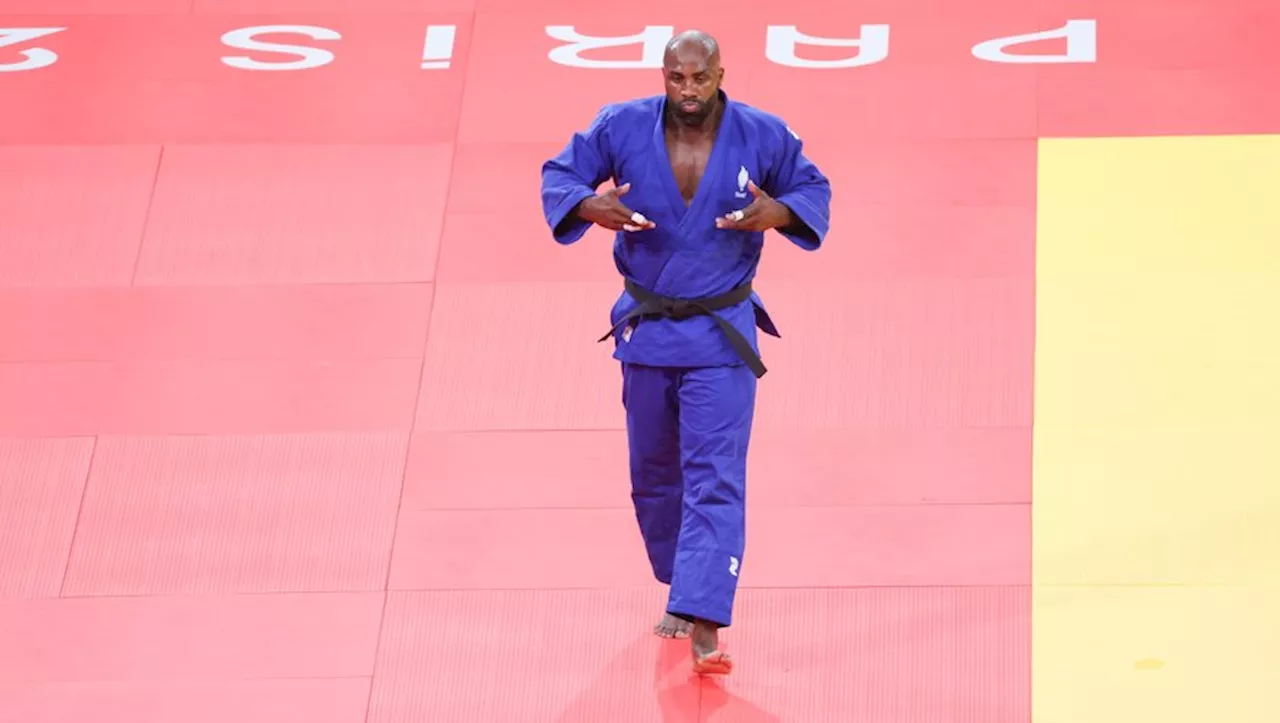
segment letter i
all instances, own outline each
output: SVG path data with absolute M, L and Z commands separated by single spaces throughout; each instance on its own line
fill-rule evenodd
M 449 69 L 455 41 L 456 27 L 452 25 L 440 26 L 431 25 L 427 27 L 421 66 L 422 69 Z

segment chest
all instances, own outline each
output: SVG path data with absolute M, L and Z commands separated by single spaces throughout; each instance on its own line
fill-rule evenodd
M 710 138 L 693 141 L 685 141 L 668 136 L 666 143 L 671 169 L 680 193 L 686 203 L 691 202 L 705 173 L 711 154 L 713 142 Z

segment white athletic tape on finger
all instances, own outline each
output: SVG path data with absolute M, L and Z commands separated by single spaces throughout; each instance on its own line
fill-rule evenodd
M 735 221 L 739 221 L 743 220 L 744 216 L 744 212 L 741 210 L 735 210 L 733 213 L 733 217 Z
M 638 212 L 634 212 L 631 217 L 631 219 L 637 226 L 641 226 L 647 223 L 647 219 L 643 215 Z

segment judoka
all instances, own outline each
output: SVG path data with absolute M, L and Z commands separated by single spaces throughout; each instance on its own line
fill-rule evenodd
M 694 670 L 701 674 L 728 674 L 734 663 L 719 647 L 718 628 L 729 626 L 744 558 L 746 469 L 758 380 L 766 370 L 759 356 L 756 329 L 780 336 L 753 285 L 767 230 L 773 229 L 805 250 L 818 250 L 829 230 L 830 181 L 803 152 L 803 143 L 781 118 L 729 98 L 721 86 L 724 76 L 717 42 L 705 33 L 690 30 L 673 38 L 664 54 L 665 94 L 605 105 L 586 129 L 573 134 L 565 147 L 542 166 L 541 201 L 554 241 L 567 245 L 579 240 L 593 223 L 616 232 L 612 255 L 624 287 L 609 316 L 613 327 L 600 341 L 612 339 L 621 370 L 622 399 L 629 443 L 631 500 L 654 576 L 669 587 L 668 604 L 654 632 L 665 637 L 691 637 Z M 611 178 L 613 187 L 598 193 L 597 188 Z

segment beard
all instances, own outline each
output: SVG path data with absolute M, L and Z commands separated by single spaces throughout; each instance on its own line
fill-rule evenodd
M 675 119 L 682 124 L 691 125 L 698 125 L 705 121 L 713 111 L 713 107 L 710 101 L 696 100 L 672 102 L 671 111 Z

